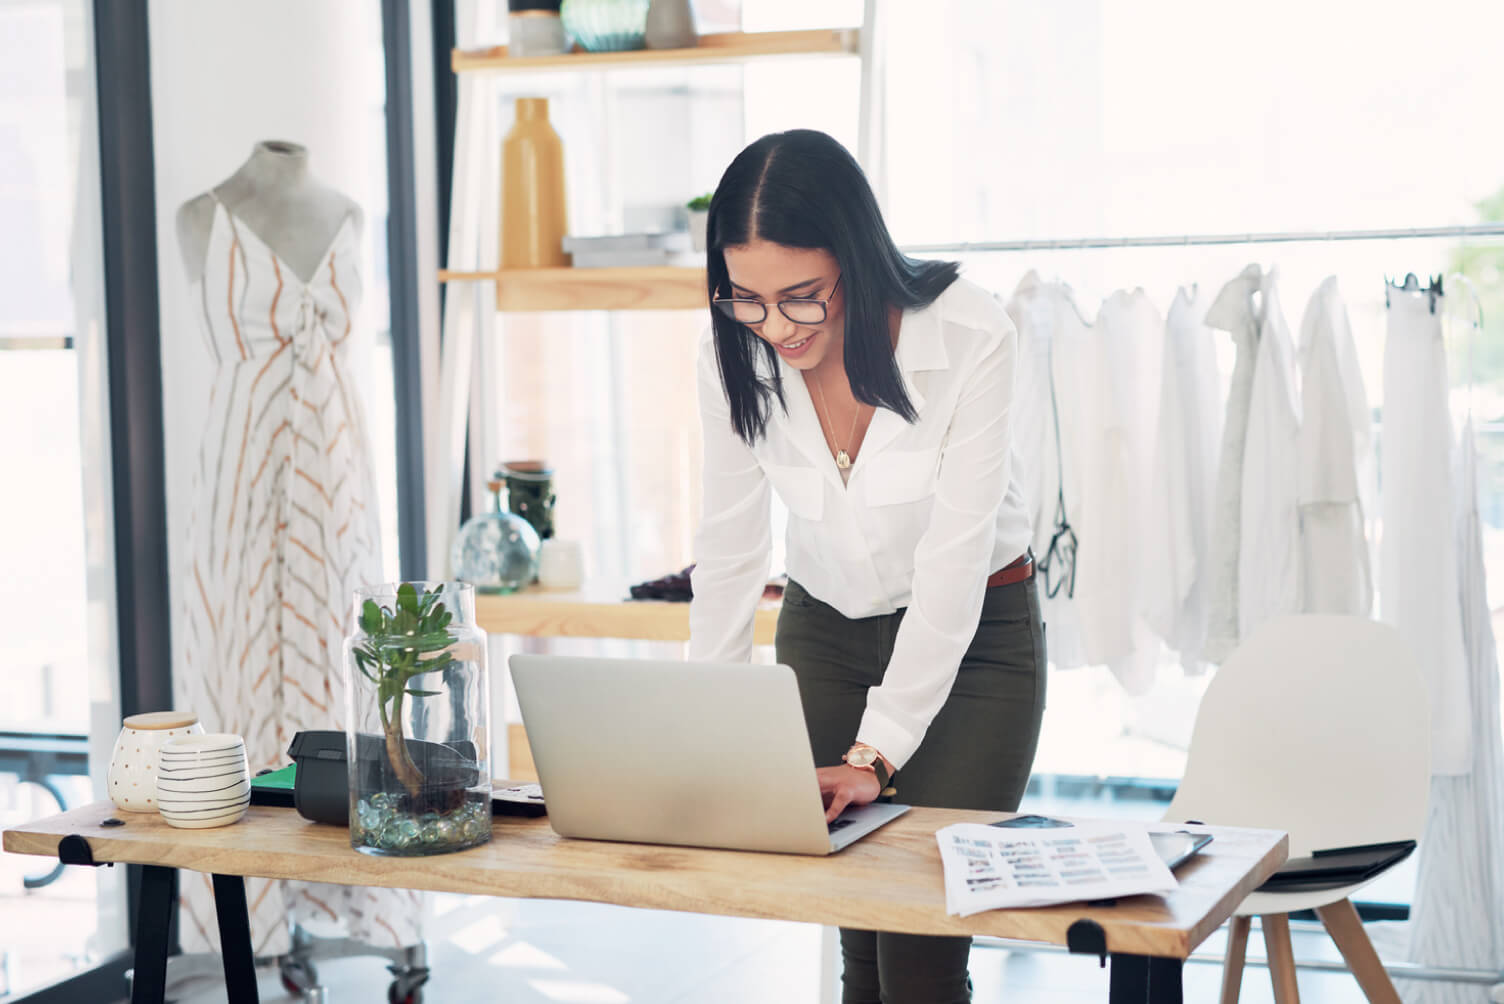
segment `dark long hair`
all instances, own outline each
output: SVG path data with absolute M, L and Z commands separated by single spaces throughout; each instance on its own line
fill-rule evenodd
M 888 309 L 930 305 L 957 277 L 957 263 L 911 259 L 900 252 L 889 233 L 871 188 L 857 161 L 833 138 L 815 130 L 794 130 L 765 136 L 745 148 L 727 168 L 712 198 L 707 223 L 707 267 L 709 295 L 714 298 L 732 293 L 723 249 L 744 245 L 755 238 L 790 247 L 829 250 L 840 265 L 845 299 L 843 363 L 856 400 L 891 410 L 912 423 L 918 416 L 904 389 L 889 333 Z M 712 310 L 716 355 L 734 429 L 749 446 L 763 435 L 774 399 L 786 408 L 776 351 L 746 326 Z M 759 378 L 756 362 L 760 351 L 772 378 Z

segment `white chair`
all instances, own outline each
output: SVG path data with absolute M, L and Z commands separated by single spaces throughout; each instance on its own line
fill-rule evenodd
M 1392 627 L 1354 617 L 1310 615 L 1277 619 L 1257 629 L 1216 671 L 1198 711 L 1184 777 L 1165 819 L 1287 830 L 1290 857 L 1309 855 L 1313 850 L 1419 838 L 1425 821 L 1430 775 L 1429 700 L 1416 655 Z M 1288 921 L 1289 912 L 1314 908 L 1370 1002 L 1400 1002 L 1349 898 L 1367 882 L 1332 890 L 1249 894 L 1231 920 L 1222 995 L 1223 1004 L 1237 1002 L 1252 915 L 1260 917 L 1277 1004 L 1297 1004 L 1298 994 Z

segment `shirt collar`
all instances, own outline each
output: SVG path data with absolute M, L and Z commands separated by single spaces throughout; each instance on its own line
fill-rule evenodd
M 949 363 L 943 336 L 941 309 L 938 300 L 926 306 L 905 310 L 902 317 L 896 355 L 899 368 L 903 374 L 948 369 Z

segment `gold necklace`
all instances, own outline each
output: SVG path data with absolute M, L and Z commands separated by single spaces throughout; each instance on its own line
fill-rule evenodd
M 852 465 L 852 461 L 847 451 L 836 442 L 837 451 L 835 461 L 838 468 L 843 471 L 848 470 Z M 823 393 L 822 381 L 816 380 L 816 389 L 821 405 L 827 416 L 832 415 Z M 846 442 L 851 442 L 861 410 L 861 405 L 858 401 Z M 834 443 L 834 431 L 829 418 L 821 418 L 822 429 L 828 428 L 832 440 Z

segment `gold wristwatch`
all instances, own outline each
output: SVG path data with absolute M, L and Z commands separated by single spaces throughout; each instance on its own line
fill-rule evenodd
M 843 761 L 854 768 L 872 771 L 879 781 L 880 797 L 889 797 L 896 794 L 896 789 L 890 786 L 892 776 L 886 762 L 876 748 L 864 743 L 854 743 L 843 757 Z

